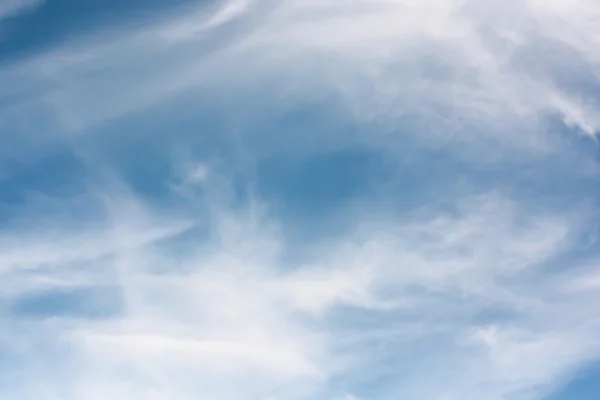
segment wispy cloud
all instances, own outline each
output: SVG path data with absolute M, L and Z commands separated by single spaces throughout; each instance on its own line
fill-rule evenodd
M 581 365 L 600 359 L 597 310 L 596 193 L 598 162 L 589 145 L 599 129 L 597 76 L 600 5 L 590 0 L 522 1 L 395 0 L 293 1 L 233 1 L 195 8 L 150 24 L 126 24 L 56 44 L 45 51 L 4 65 L 0 74 L 0 178 L 0 367 L 0 397 L 82 400 L 105 399 L 349 399 L 541 400 L 571 377 Z M 77 159 L 82 172 L 48 194 L 46 189 L 61 170 L 43 162 L 67 156 Z M 371 171 L 352 175 L 364 165 L 352 154 L 342 160 L 331 156 L 348 149 L 378 159 Z M 325 166 L 342 171 L 323 186 L 300 183 L 323 181 L 318 157 L 335 159 Z M 324 192 L 335 198 L 325 212 L 315 213 Z M 348 191 L 342 185 L 362 179 L 370 182 Z M 295 188 L 311 188 L 291 205 L 284 203 L 299 193 Z
M 589 135 L 594 135 L 599 126 L 594 88 L 599 82 L 593 70 L 598 61 L 594 43 L 597 35 L 594 19 L 599 12 L 593 2 L 520 2 L 508 4 L 497 2 L 427 1 L 429 2 L 391 1 L 342 3 L 285 1 L 276 7 L 260 2 L 227 2 L 212 15 L 205 10 L 154 26 L 141 28 L 116 42 L 103 43 L 102 38 L 90 38 L 38 57 L 7 75 L 37 83 L 32 97 L 16 110 L 27 107 L 28 112 L 51 114 L 61 129 L 87 130 L 91 125 L 159 103 L 179 93 L 200 90 L 215 92 L 222 96 L 249 96 L 264 85 L 278 87 L 277 91 L 261 94 L 260 106 L 274 105 L 282 95 L 302 99 L 336 95 L 358 120 L 377 121 L 392 130 L 398 124 L 418 124 L 415 128 L 425 140 L 481 142 L 480 151 L 498 146 L 544 153 L 560 144 L 552 144 L 558 139 L 540 135 L 539 129 L 549 117 L 558 116 L 567 124 Z M 131 70 L 132 63 L 144 66 Z M 389 142 L 389 134 L 379 141 Z
M 53 293 L 62 282 L 74 287 L 117 285 L 124 301 L 119 312 L 110 318 L 91 320 L 79 317 L 39 320 L 46 332 L 69 348 L 69 356 L 62 367 L 71 370 L 67 378 L 52 377 L 53 390 L 64 390 L 73 398 L 152 396 L 160 400 L 176 394 L 182 398 L 212 397 L 241 398 L 345 395 L 343 390 L 356 390 L 357 395 L 369 394 L 363 388 L 373 385 L 378 397 L 416 396 L 420 398 L 535 398 L 569 374 L 573 368 L 596 353 L 594 309 L 582 312 L 588 299 L 572 293 L 562 296 L 560 287 L 540 275 L 546 263 L 560 256 L 579 229 L 575 220 L 520 209 L 518 205 L 495 193 L 461 201 L 459 214 L 453 216 L 436 213 L 370 224 L 354 233 L 344 234 L 321 247 L 303 264 L 292 269 L 283 262 L 282 255 L 295 247 L 278 233 L 278 222 L 254 207 L 234 213 L 216 204 L 222 215 L 212 222 L 209 239 L 194 241 L 181 257 L 159 243 L 167 237 L 151 225 L 143 228 L 146 239 L 106 250 L 105 237 L 124 238 L 130 243 L 136 231 L 114 236 L 114 228 L 94 237 L 86 229 L 72 233 L 83 245 L 20 236 L 1 252 L 10 259 L 3 272 L 3 281 L 12 283 L 4 299 L 17 303 L 28 293 Z M 23 369 L 21 377 L 5 388 L 15 395 L 27 393 L 28 370 Z M 55 249 L 51 258 L 35 249 L 41 242 Z M 31 352 L 45 352 L 30 338 Z M 33 268 L 23 280 L 22 264 Z M 398 374 L 392 383 L 384 378 L 390 374 Z M 118 222 L 140 226 L 137 220 Z
M 2 0 L 0 3 L 0 20 L 5 18 L 12 17 L 21 13 L 26 12 L 39 6 L 45 2 L 45 0 Z

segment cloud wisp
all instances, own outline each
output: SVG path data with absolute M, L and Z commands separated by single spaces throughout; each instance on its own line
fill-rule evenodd
M 429 134 L 436 133 L 436 140 L 472 132 L 472 125 L 479 125 L 478 138 L 492 140 L 497 143 L 540 150 L 548 147 L 547 139 L 536 134 L 541 118 L 557 115 L 567 124 L 593 136 L 598 128 L 598 117 L 595 112 L 597 79 L 594 69 L 598 62 L 596 51 L 598 6 L 588 1 L 542 3 L 525 1 L 508 4 L 502 2 L 442 0 L 419 2 L 391 0 L 375 2 L 355 1 L 344 5 L 333 2 L 227 2 L 211 16 L 205 11 L 157 26 L 139 29 L 116 44 L 97 44 L 99 40 L 91 38 L 80 43 L 86 49 L 73 52 L 69 45 L 61 51 L 44 54 L 13 72 L 32 82 L 55 83 L 43 91 L 43 97 L 56 107 L 57 119 L 67 109 L 78 122 L 73 126 L 81 129 L 110 117 L 151 105 L 179 92 L 211 87 L 222 92 L 227 89 L 235 96 L 271 82 L 280 89 L 261 100 L 266 103 L 277 101 L 277 96 L 320 97 L 329 93 L 340 97 L 355 117 L 384 121 L 392 128 L 404 120 L 427 119 Z M 133 61 L 141 63 L 151 59 L 141 71 L 126 71 Z M 90 91 L 97 94 L 92 98 L 84 95 Z
M 45 0 L 4 0 L 0 2 L 0 20 L 16 16 L 21 13 L 29 11 L 43 4 Z
M 25 398 L 57 393 L 75 399 L 146 397 L 160 399 L 176 396 L 180 398 L 343 398 L 347 395 L 386 398 L 442 398 L 535 399 L 569 376 L 579 364 L 596 355 L 598 322 L 593 309 L 589 309 L 590 293 L 577 277 L 559 281 L 544 273 L 545 265 L 560 257 L 580 233 L 577 219 L 527 212 L 501 195 L 491 193 L 462 201 L 456 214 L 416 214 L 401 221 L 374 221 L 351 232 L 318 244 L 304 264 L 286 266 L 284 254 L 295 249 L 260 203 L 234 212 L 224 204 L 213 205 L 210 221 L 189 216 L 184 224 L 156 220 L 158 213 L 138 203 L 137 211 L 94 233 L 83 227 L 56 235 L 60 240 L 22 235 L 2 243 L 4 299 L 9 306 L 2 347 L 19 360 L 35 357 L 44 366 L 56 362 L 47 348 L 48 337 L 60 342 L 62 360 L 40 385 L 29 385 L 31 364 L 16 365 L 3 389 L 5 394 Z M 37 298 L 51 301 L 66 293 L 72 300 L 31 316 L 22 305 Z M 209 237 L 191 235 L 177 252 L 167 244 L 199 224 L 209 224 Z M 120 209 L 124 198 L 107 208 Z

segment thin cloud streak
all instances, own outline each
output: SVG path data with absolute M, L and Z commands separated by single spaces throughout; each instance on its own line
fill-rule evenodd
M 46 0 L 2 0 L 0 3 L 0 20 L 16 16 L 22 13 L 30 11 L 43 4 Z

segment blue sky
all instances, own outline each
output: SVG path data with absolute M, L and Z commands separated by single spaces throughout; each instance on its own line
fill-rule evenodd
M 63 400 L 137 399 L 252 400 L 592 400 L 600 394 L 600 245 L 598 241 L 600 162 L 597 134 L 600 129 L 600 4 L 593 0 L 359 0 L 101 1 L 53 0 L 0 0 L 0 399 Z

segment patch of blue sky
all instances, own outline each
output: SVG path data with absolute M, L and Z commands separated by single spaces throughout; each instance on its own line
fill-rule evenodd
M 96 0 L 82 2 L 70 0 L 63 0 L 45 1 L 41 0 L 38 5 L 24 8 L 23 12 L 17 12 L 3 21 L 3 46 L 0 52 L 0 64 L 9 64 L 18 59 L 37 53 L 51 50 L 56 47 L 107 28 L 131 24 L 144 24 L 177 10 L 192 5 L 196 8 L 205 5 L 211 5 L 211 1 L 195 2 L 188 0 L 175 0 L 168 3 L 159 0 L 141 1 L 136 0 L 124 2 L 110 0 L 101 2 Z
M 575 378 L 568 384 L 558 390 L 553 394 L 548 396 L 546 400 L 561 400 L 566 399 L 589 400 L 595 399 L 600 390 L 600 371 L 597 365 L 593 365 L 589 367 L 577 372 Z
M 11 306 L 11 313 L 17 317 L 34 318 L 38 319 L 46 317 L 69 317 L 92 318 L 106 318 L 118 314 L 121 310 L 120 291 L 118 287 L 95 287 L 88 288 L 82 287 L 55 290 L 31 294 L 23 298 L 16 299 Z

